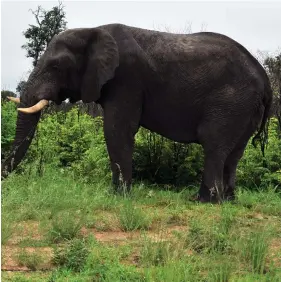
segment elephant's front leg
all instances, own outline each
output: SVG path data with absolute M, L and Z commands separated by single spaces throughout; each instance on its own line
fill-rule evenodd
M 114 189 L 115 192 L 122 194 L 129 193 L 131 188 L 132 180 L 132 150 L 126 152 L 120 148 L 119 153 L 115 153 L 117 152 L 114 148 L 113 150 L 109 141 L 109 144 L 107 145 L 110 158 L 112 174 L 112 182 Z
M 111 164 L 112 176 L 112 180 L 115 191 L 120 193 L 129 192 L 131 187 L 132 179 L 132 161 L 134 146 L 134 137 L 139 127 L 139 121 L 136 115 L 133 115 L 129 117 L 123 116 L 124 112 L 122 113 L 120 112 L 115 114 L 113 110 L 109 112 L 105 111 L 104 120 L 104 131 L 107 148 Z
M 115 191 L 120 193 L 129 192 L 131 187 L 132 177 L 132 161 L 134 142 L 134 137 L 131 131 L 128 127 L 120 128 L 121 127 L 113 128 L 108 125 L 106 123 L 104 128 L 109 127 L 108 129 L 105 129 L 105 137 L 110 160 L 111 164 L 112 176 L 112 180 Z

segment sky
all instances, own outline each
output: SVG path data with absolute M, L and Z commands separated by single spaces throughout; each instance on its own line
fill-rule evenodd
M 119 23 L 149 29 L 182 33 L 188 31 L 197 32 L 202 30 L 221 33 L 231 37 L 243 45 L 255 55 L 259 51 L 275 54 L 281 48 L 281 1 L 250 1 L 246 2 L 236 1 L 192 1 L 184 2 L 142 1 L 134 2 L 116 1 L 112 2 L 104 1 L 61 1 L 65 7 L 67 28 L 92 27 L 112 23 Z M 27 29 L 29 24 L 36 24 L 30 9 L 35 10 L 39 4 L 47 10 L 57 5 L 57 1 L 7 1 L 1 1 L 1 90 L 8 90 L 15 91 L 17 85 L 20 80 L 28 78 L 29 72 L 32 68 L 31 59 L 26 57 L 26 51 L 20 47 L 26 42 L 22 32 Z

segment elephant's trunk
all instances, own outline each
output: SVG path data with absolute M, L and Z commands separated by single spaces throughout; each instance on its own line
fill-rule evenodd
M 16 134 L 15 138 L 10 155 L 8 157 L 2 164 L 1 170 L 2 174 L 2 178 L 4 178 L 17 167 L 25 155 L 30 145 L 35 132 L 35 130 L 39 120 L 41 111 L 33 114 L 29 114 L 18 112 L 17 122 L 16 129 Z

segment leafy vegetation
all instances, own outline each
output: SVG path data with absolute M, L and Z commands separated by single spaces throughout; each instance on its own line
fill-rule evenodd
M 269 136 L 265 157 L 249 143 L 238 168 L 238 185 L 236 203 L 225 203 L 219 206 L 196 204 L 188 200 L 199 185 L 203 160 L 202 148 L 197 145 L 184 145 L 175 143 L 142 128 L 136 137 L 136 150 L 134 156 L 134 186 L 131 194 L 123 197 L 113 194 L 111 190 L 109 161 L 103 134 L 103 117 L 93 118 L 77 105 L 65 111 L 49 111 L 44 113 L 29 151 L 22 165 L 2 183 L 2 229 L 3 265 L 11 247 L 16 245 L 17 251 L 13 256 L 16 267 L 25 267 L 36 272 L 32 274 L 1 274 L 5 281 L 116 281 L 279 281 L 281 276 L 279 258 L 281 254 L 280 236 L 281 232 L 281 199 L 280 188 L 281 140 L 278 134 L 278 123 L 276 118 L 272 118 L 269 125 Z M 14 103 L 2 101 L 3 126 L 9 129 L 2 133 L 3 151 L 5 155 L 11 143 L 15 124 Z M 48 256 L 41 255 L 47 250 Z M 44 274 L 39 271 L 45 269 Z
M 110 184 L 111 172 L 103 132 L 103 120 L 101 116 L 94 119 L 87 113 L 86 105 L 71 106 L 65 102 L 61 107 L 52 106 L 44 112 L 31 146 L 24 161 L 2 184 L 2 223 L 1 227 L 2 269 L 27 269 L 33 272 L 2 272 L 2 281 L 111 281 L 156 281 L 163 282 L 202 281 L 227 282 L 281 281 L 281 189 L 281 173 L 280 64 L 280 55 L 263 61 L 269 75 L 274 93 L 274 106 L 269 126 L 269 135 L 265 157 L 249 143 L 237 171 L 237 198 L 235 203 L 224 203 L 220 205 L 200 204 L 188 201 L 198 186 L 202 176 L 203 153 L 200 145 L 193 144 L 185 145 L 174 142 L 141 128 L 136 136 L 133 169 L 134 184 L 131 194 L 124 197 L 112 193 Z M 60 4 L 49 11 L 39 8 L 32 12 L 36 20 L 36 25 L 32 25 L 23 33 L 28 42 L 23 47 L 35 66 L 53 36 L 66 28 L 64 7 Z M 12 91 L 1 91 L 1 132 L 2 160 L 7 156 L 14 138 L 17 112 L 15 104 L 7 100 L 7 96 L 17 96 Z M 26 81 L 20 81 L 16 91 L 22 93 Z
M 66 170 L 70 170 L 84 182 L 94 183 L 101 179 L 107 183 L 111 176 L 108 155 L 103 134 L 103 122 L 102 117 L 93 118 L 84 112 L 78 107 L 74 107 L 66 112 L 58 112 L 50 114 L 45 114 L 39 123 L 36 135 L 29 150 L 25 161 L 21 166 L 20 171 L 27 173 L 34 169 L 42 175 L 44 167 L 51 166 Z M 185 145 L 176 143 L 142 128 L 136 137 L 136 149 L 134 155 L 133 173 L 135 181 L 142 181 L 149 184 L 172 185 L 177 187 L 191 185 L 198 185 L 201 179 L 203 166 L 203 154 L 201 146 L 194 144 Z M 269 137 L 265 157 L 249 142 L 243 157 L 238 166 L 237 175 L 238 185 L 255 189 L 266 189 L 270 186 L 280 190 L 281 178 L 281 140 L 278 134 L 278 123 L 276 118 L 271 118 L 269 129 Z M 7 152 L 12 140 L 15 128 L 15 106 L 10 102 L 5 102 L 2 109 L 2 125 L 6 130 L 2 134 L 3 153 Z
M 21 266 L 25 266 L 34 271 L 38 269 L 40 264 L 44 261 L 43 257 L 42 256 L 35 253 L 30 253 L 26 251 L 22 250 L 23 251 L 20 251 L 17 257 L 18 265 Z
M 6 101 L 6 103 L 4 99 L 1 99 L 1 158 L 3 159 L 8 153 L 11 148 L 11 146 L 15 136 L 16 125 L 16 121 L 17 115 L 16 106 L 14 102 L 10 102 Z M 1 97 L 5 97 L 3 96 L 7 93 L 2 93 L 7 91 L 2 91 L 1 93 Z M 8 96 L 10 96 L 9 93 Z
M 56 249 L 54 254 L 53 261 L 55 265 L 62 266 L 72 270 L 75 272 L 81 272 L 83 269 L 86 263 L 88 255 L 89 255 L 89 251 L 85 242 L 85 240 L 75 239 L 72 240 L 68 242 L 67 241 L 67 245 L 60 249 Z

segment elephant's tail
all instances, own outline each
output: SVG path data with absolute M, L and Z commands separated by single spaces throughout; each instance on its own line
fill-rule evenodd
M 262 102 L 264 107 L 265 107 L 261 123 L 258 131 L 252 140 L 252 143 L 255 148 L 257 147 L 257 141 L 259 141 L 261 148 L 262 153 L 264 157 L 264 154 L 265 146 L 267 142 L 268 138 L 268 128 L 270 113 L 272 102 L 273 93 L 269 80 L 265 88 L 263 100 Z

